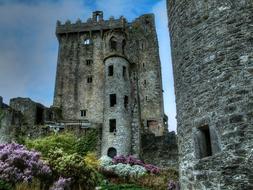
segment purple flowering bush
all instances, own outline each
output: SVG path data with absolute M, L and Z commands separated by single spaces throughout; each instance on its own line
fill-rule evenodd
M 34 151 L 30 151 L 27 149 L 22 145 L 12 143 L 10 144 L 0 144 L 0 179 L 7 182 L 11 184 L 15 184 L 19 182 L 30 182 L 34 179 L 32 178 L 37 178 L 41 180 L 41 181 L 46 180 L 52 175 L 50 167 L 46 164 L 40 159 L 40 155 L 38 152 Z
M 71 178 L 66 178 L 60 177 L 53 185 L 50 189 L 51 190 L 63 190 L 70 189 L 71 182 Z
M 129 156 L 125 156 L 121 155 L 119 156 L 115 156 L 112 161 L 114 165 L 115 164 L 120 164 L 118 163 L 126 164 L 130 164 L 131 166 L 135 165 L 139 165 L 144 167 L 148 172 L 154 174 L 158 174 L 160 173 L 160 169 L 157 167 L 151 164 L 146 164 L 142 161 L 138 159 L 131 155 Z
M 173 181 L 171 179 L 168 183 L 168 190 L 172 190 L 176 189 L 176 183 Z

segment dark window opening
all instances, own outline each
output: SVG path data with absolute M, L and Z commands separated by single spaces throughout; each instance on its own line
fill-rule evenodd
M 127 67 L 123 66 L 123 73 L 122 74 L 125 79 L 126 76 L 126 68 Z
M 53 113 L 51 111 L 48 116 L 49 121 L 52 121 L 53 119 Z
M 112 106 L 116 105 L 116 94 L 110 94 L 110 107 L 114 107 Z
M 87 61 L 86 59 L 86 65 L 91 65 L 92 64 L 92 60 L 88 59 Z
M 150 128 L 158 126 L 158 124 L 156 120 L 147 120 L 147 127 Z
M 83 43 L 85 44 L 83 45 L 90 45 L 91 44 L 91 40 L 92 39 L 88 38 L 86 39 L 85 39 Z
M 108 149 L 107 155 L 112 158 L 114 158 L 117 154 L 117 150 L 114 148 L 112 147 Z
M 148 98 L 148 97 L 146 96 L 145 98 L 147 102 Z
M 116 119 L 110 119 L 109 122 L 109 130 L 112 134 L 112 132 L 116 132 Z
M 145 65 L 143 62 L 143 67 L 144 69 Z
M 145 47 L 144 42 L 141 42 L 141 50 L 144 50 Z
M 36 124 L 43 124 L 43 108 L 39 107 L 36 107 Z
M 117 49 L 117 42 L 115 38 L 113 36 L 110 40 L 110 47 L 111 51 L 116 51 Z
M 110 65 L 108 68 L 108 76 L 113 76 L 114 68 L 113 70 L 113 65 Z
M 199 153 L 197 157 L 201 159 L 202 158 L 212 156 L 212 150 L 211 141 L 211 137 L 209 127 L 208 125 L 204 125 L 204 126 L 198 128 L 197 135 L 197 145 Z
M 81 117 L 85 117 L 86 115 L 86 110 L 82 110 L 80 111 L 81 113 Z
M 124 96 L 124 106 L 127 110 L 128 106 L 128 96 Z
M 144 86 L 145 88 L 147 83 L 145 79 L 144 81 Z
M 87 83 L 92 83 L 92 76 L 89 76 L 87 79 Z

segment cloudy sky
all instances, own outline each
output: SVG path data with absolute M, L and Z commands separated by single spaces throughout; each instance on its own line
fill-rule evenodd
M 169 118 L 169 131 L 176 130 L 176 121 L 175 117 L 176 113 L 171 60 L 170 53 L 168 27 L 165 0 L 42 0 L 0 0 L 0 95 L 4 97 L 4 102 L 9 103 L 9 99 L 15 97 L 29 97 L 34 100 L 42 103 L 47 106 L 52 105 L 56 69 L 58 43 L 55 34 L 56 19 L 64 22 L 69 19 L 74 22 L 79 18 L 85 22 L 91 15 L 92 11 L 99 10 L 104 11 L 104 16 L 107 20 L 110 16 L 119 17 L 123 15 L 130 21 L 144 13 L 154 13 L 156 18 L 156 24 L 160 49 L 160 55 L 162 66 L 163 82 L 165 106 L 165 111 Z

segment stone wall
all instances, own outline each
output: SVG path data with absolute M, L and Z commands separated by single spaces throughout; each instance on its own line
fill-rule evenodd
M 59 49 L 56 78 L 54 101 L 54 107 L 61 108 L 63 119 L 88 120 L 91 122 L 100 123 L 104 123 L 104 91 L 106 90 L 104 84 L 105 77 L 104 72 L 104 59 L 109 56 L 113 56 L 112 52 L 108 51 L 110 47 L 109 41 L 111 37 L 115 37 L 118 33 L 122 34 L 122 39 L 117 39 L 116 44 L 116 48 L 119 54 L 129 60 L 130 65 L 136 65 L 129 69 L 130 75 L 135 73 L 135 79 L 138 83 L 139 91 L 138 89 L 139 112 L 141 120 L 143 126 L 147 127 L 148 121 L 157 121 L 157 126 L 160 130 L 153 130 L 158 136 L 162 135 L 164 127 L 164 117 L 163 100 L 161 76 L 161 66 L 159 56 L 157 36 L 155 31 L 154 14 L 149 14 L 143 15 L 130 23 L 123 17 L 117 19 L 111 18 L 108 20 L 103 20 L 103 13 L 100 11 L 99 18 L 93 17 L 86 22 L 77 21 L 76 23 L 70 23 L 68 20 L 65 24 L 57 23 L 56 32 L 59 43 Z M 81 110 L 87 111 L 85 116 L 81 116 Z M 97 14 L 94 11 L 93 16 Z M 89 59 L 90 63 L 86 64 Z M 132 89 L 128 89 L 133 93 Z
M 156 121 L 157 125 L 156 126 L 160 128 L 160 130 L 154 131 L 157 136 L 161 136 L 164 131 L 164 110 L 162 86 L 161 66 L 159 54 L 159 50 L 156 30 L 155 27 L 155 20 L 153 14 L 146 14 L 141 16 L 132 22 L 130 27 L 127 30 L 128 38 L 129 42 L 126 46 L 126 52 L 127 56 L 131 62 L 137 64 L 134 70 L 136 73 L 136 79 L 138 83 L 138 93 L 140 104 L 140 113 L 141 122 L 143 127 L 148 128 L 149 121 Z
M 143 152 L 142 153 L 141 157 L 145 162 L 153 164 L 158 166 L 164 169 L 165 168 L 173 168 L 177 170 L 178 170 L 178 157 L 177 138 L 175 132 L 171 132 L 161 136 L 155 136 L 154 134 L 150 133 L 146 133 L 142 134 L 142 143 L 141 147 Z
M 252 12 L 253 8 L 253 4 L 252 0 L 238 0 L 232 1 L 226 0 L 222 1 L 214 0 L 167 0 L 168 6 L 168 13 L 171 41 L 177 111 L 180 170 L 180 182 L 183 190 L 196 189 L 228 189 L 232 190 L 245 189 L 253 189 L 253 177 L 252 173 L 253 161 L 253 133 L 252 129 L 253 123 L 253 50 L 253 16 Z
M 108 149 L 111 148 L 116 148 L 117 154 L 122 155 L 126 155 L 130 154 L 131 146 L 131 121 L 130 114 L 131 112 L 129 104 L 125 106 L 124 101 L 125 96 L 127 96 L 129 102 L 131 102 L 130 95 L 129 65 L 129 62 L 125 59 L 121 57 L 114 56 L 106 59 L 105 62 L 105 80 L 104 103 L 104 123 L 103 132 L 102 151 L 102 155 L 107 155 Z M 110 105 L 110 95 L 116 94 L 116 101 L 114 106 Z M 115 131 L 110 129 L 110 120 L 115 119 L 116 123 Z M 111 77 L 109 74 L 109 69 L 110 65 L 113 69 L 113 74 Z M 123 76 L 123 66 L 126 70 L 125 76 Z
M 4 107 L 6 108 L 1 107 L 3 108 L 0 107 L 0 144 L 2 143 L 6 143 L 10 142 L 18 137 L 19 133 L 21 130 L 22 123 L 23 119 L 23 117 L 21 113 L 10 108 Z
M 43 124 L 46 118 L 44 117 L 46 116 L 45 111 L 46 108 L 42 105 L 33 101 L 29 98 L 23 98 L 17 97 L 19 98 L 14 98 L 10 100 L 10 107 L 15 110 L 18 111 L 19 111 L 24 115 L 26 124 L 30 126 L 35 125 Z

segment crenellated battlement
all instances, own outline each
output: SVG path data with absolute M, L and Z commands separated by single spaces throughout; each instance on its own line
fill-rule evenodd
M 92 13 L 92 18 L 88 18 L 86 22 L 82 22 L 81 19 L 78 19 L 75 23 L 71 23 L 71 21 L 69 20 L 62 24 L 59 20 L 57 21 L 56 32 L 57 35 L 60 34 L 77 32 L 81 32 L 98 31 L 112 29 L 116 29 L 125 28 L 128 24 L 127 20 L 122 16 L 118 19 L 113 18 L 115 17 L 110 17 L 110 19 L 108 20 L 104 20 L 103 17 L 103 12 L 101 11 L 96 11 Z

